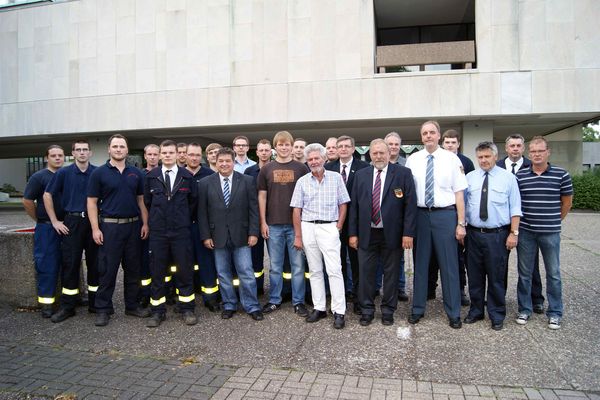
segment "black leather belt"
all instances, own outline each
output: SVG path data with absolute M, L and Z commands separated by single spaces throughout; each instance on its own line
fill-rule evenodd
M 331 221 L 319 220 L 316 220 L 312 221 L 302 221 L 304 222 L 316 224 L 325 224 L 334 223 L 338 221 Z
M 122 224 L 131 223 L 139 220 L 139 217 L 121 218 L 102 217 L 101 216 L 100 221 L 104 223 L 111 223 Z
M 510 225 L 508 225 L 496 228 L 481 228 L 468 225 L 467 227 L 468 229 L 482 233 L 496 233 L 508 230 L 510 229 Z
M 451 206 L 443 207 L 418 207 L 418 209 L 425 210 L 432 212 L 434 211 L 449 210 L 455 210 L 457 206 L 453 205 L 449 205 Z
M 82 218 L 86 218 L 86 216 L 87 216 L 85 211 L 81 211 L 83 212 L 66 212 L 66 215 L 73 216 L 81 217 Z

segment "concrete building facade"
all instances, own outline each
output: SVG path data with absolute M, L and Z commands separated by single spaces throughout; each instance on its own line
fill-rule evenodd
M 398 131 L 408 145 L 418 143 L 419 125 L 426 119 L 438 119 L 443 129 L 455 128 L 463 133 L 464 152 L 469 155 L 477 142 L 486 139 L 502 143 L 508 134 L 548 135 L 566 151 L 554 151 L 553 160 L 577 173 L 582 167 L 580 124 L 600 116 L 600 8 L 598 0 L 420 0 L 205 0 L 76 0 L 45 2 L 35 6 L 0 8 L 0 158 L 24 157 L 42 153 L 46 145 L 57 142 L 67 144 L 73 137 L 88 136 L 98 152 L 111 132 L 125 133 L 138 150 L 146 143 L 171 138 L 189 141 L 230 143 L 236 134 L 247 134 L 254 142 L 284 128 L 311 141 L 323 141 L 330 136 L 350 134 L 363 144 L 390 131 Z M 465 26 L 466 40 L 431 45 L 437 34 L 424 34 L 437 27 Z M 405 44 L 400 38 L 404 31 L 434 38 Z M 409 72 L 393 72 L 394 54 L 405 55 L 400 69 Z M 383 65 L 382 54 L 392 54 L 392 60 Z M 416 69 L 401 67 L 416 64 Z

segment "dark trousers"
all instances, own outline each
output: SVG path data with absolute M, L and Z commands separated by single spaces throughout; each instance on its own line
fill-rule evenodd
M 33 253 L 37 279 L 37 283 L 38 303 L 45 305 L 53 304 L 55 301 L 55 293 L 59 274 L 61 258 L 61 253 L 60 246 L 61 238 L 50 223 L 38 222 L 35 227 Z
M 401 248 L 389 248 L 385 241 L 383 229 L 378 229 L 372 228 L 371 231 L 368 249 L 359 248 L 358 252 L 360 276 L 358 295 L 362 313 L 364 315 L 373 315 L 375 311 L 374 298 L 376 284 L 377 266 L 379 258 L 382 260 L 385 279 L 383 285 L 383 296 L 381 302 L 381 311 L 383 315 L 390 315 L 395 312 L 397 305 L 399 265 L 398 261 L 403 251 Z
M 471 227 L 468 231 L 467 252 L 467 263 L 471 304 L 469 312 L 470 317 L 476 318 L 484 316 L 484 304 L 487 296 L 487 309 L 490 320 L 495 321 L 504 321 L 506 314 L 506 304 L 505 300 L 506 290 L 505 279 L 507 267 L 507 260 L 509 253 L 506 248 L 506 240 L 509 233 L 508 228 L 497 232 L 483 233 Z M 486 280 L 487 282 L 487 294 L 486 291 Z
M 144 296 L 147 300 L 150 296 L 150 290 L 151 278 L 149 260 L 149 239 L 147 239 L 142 241 L 141 269 L 140 270 L 140 286 L 139 295 L 140 299 Z
M 177 290 L 177 296 L 178 308 L 182 311 L 195 309 L 195 298 L 193 284 L 193 263 L 192 242 L 187 230 L 182 231 L 153 232 L 149 239 L 149 247 L 150 269 L 152 278 L 151 289 L 151 297 L 150 302 L 153 313 L 162 314 L 166 312 L 166 304 L 167 289 L 165 283 L 165 277 L 172 273 L 169 271 L 172 259 L 177 267 L 174 276 L 174 283 Z
M 429 265 L 432 254 L 434 254 L 439 262 L 442 285 L 444 309 L 450 319 L 460 318 L 460 290 L 457 245 L 455 234 L 457 222 L 457 215 L 455 210 L 439 210 L 431 211 L 424 209 L 419 209 L 417 213 L 417 230 L 414 251 L 415 266 L 413 304 L 412 313 L 420 315 L 425 314 L 428 285 Z
M 204 303 L 213 302 L 218 301 L 219 292 L 217 272 L 215 264 L 214 252 L 210 249 L 206 248 L 200 239 L 199 228 L 197 223 L 193 223 L 191 227 L 191 234 L 193 245 L 193 259 L 198 268 L 194 273 L 194 285 L 202 295 Z
M 265 246 L 264 239 L 259 234 L 258 240 L 255 246 L 251 247 L 252 262 L 254 274 L 256 281 L 257 290 L 259 294 L 262 294 L 264 290 L 264 250 Z
M 347 277 L 351 274 L 352 286 L 352 293 L 354 297 L 354 301 L 358 302 L 359 272 L 359 258 L 357 250 L 354 249 L 348 246 L 348 236 L 346 230 L 342 230 L 340 234 L 341 247 L 340 251 L 342 270 L 345 286 L 345 292 L 348 293 L 350 292 L 347 282 Z M 347 262 L 349 257 L 349 263 Z
M 88 218 L 79 216 L 67 215 L 64 219 L 64 223 L 69 230 L 69 234 L 62 237 L 61 247 L 62 253 L 62 268 L 61 272 L 62 292 L 60 301 L 63 308 L 72 309 L 76 307 L 79 296 L 79 290 L 81 263 L 83 251 L 85 251 L 87 270 L 88 296 L 89 303 L 92 308 L 95 303 L 95 297 L 98 286 L 98 268 L 97 264 L 98 254 L 98 247 L 93 240 L 90 223 Z
M 543 295 L 543 288 L 540 274 L 539 263 L 539 247 L 536 252 L 534 262 L 534 266 L 532 276 L 531 297 L 533 306 L 538 305 L 543 306 L 545 299 Z M 508 280 L 508 258 L 507 261 L 507 266 L 505 278 L 505 289 L 507 288 Z M 518 260 L 517 263 L 518 266 Z
M 117 274 L 120 264 L 124 272 L 124 297 L 126 310 L 135 310 L 138 306 L 138 298 L 141 262 L 141 240 L 140 236 L 141 228 L 141 220 L 130 223 L 123 224 L 100 222 L 100 228 L 103 234 L 104 244 L 99 246 L 98 259 L 99 287 L 96 295 L 95 304 L 98 313 L 114 313 L 112 298 L 115 287 Z

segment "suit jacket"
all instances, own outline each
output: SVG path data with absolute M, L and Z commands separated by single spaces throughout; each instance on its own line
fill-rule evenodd
M 403 236 L 415 237 L 417 204 L 414 182 L 411 171 L 406 167 L 395 164 L 389 164 L 382 190 L 381 213 L 386 244 L 390 248 L 400 248 Z M 359 247 L 364 250 L 368 249 L 370 238 L 371 226 L 372 194 L 374 166 L 357 171 L 351 195 L 348 232 L 349 236 L 359 236 Z
M 249 236 L 259 236 L 259 224 L 257 194 L 256 186 L 252 177 L 234 171 L 231 177 L 231 191 L 229 207 L 225 206 L 220 180 L 220 175 L 216 173 L 201 179 L 198 183 L 199 202 L 198 207 L 198 220 L 201 240 L 212 239 L 216 248 L 222 248 L 226 246 L 229 240 L 234 247 L 240 247 L 247 246 Z
M 526 168 L 531 166 L 531 162 L 528 158 L 524 157 L 523 158 L 523 162 L 520 169 Z M 502 159 L 497 161 L 496 165 L 504 169 L 506 169 L 506 167 L 505 160 L 509 157 L 507 156 Z M 518 172 L 518 170 L 514 172 Z
M 353 158 L 353 159 L 350 171 L 347 171 L 347 176 L 346 187 L 349 193 L 351 193 L 355 175 L 356 171 L 360 170 L 364 168 L 369 167 L 369 164 L 359 159 Z M 336 172 L 340 173 L 340 167 L 341 163 L 339 159 L 326 163 L 324 167 L 325 169 Z

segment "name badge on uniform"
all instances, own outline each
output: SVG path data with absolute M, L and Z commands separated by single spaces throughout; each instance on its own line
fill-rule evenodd
M 403 198 L 404 194 L 402 189 L 400 188 L 395 188 L 394 190 L 394 194 L 396 198 Z

